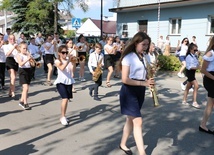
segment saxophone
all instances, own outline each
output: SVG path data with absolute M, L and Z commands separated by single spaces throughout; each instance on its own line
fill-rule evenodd
M 95 70 L 94 71 L 94 75 L 92 76 L 92 80 L 96 82 L 99 78 L 102 73 L 103 73 L 101 65 L 102 63 L 102 61 L 103 57 L 97 64 L 97 66 Z
M 155 76 L 155 72 L 157 71 L 158 67 L 157 63 L 154 63 L 150 64 L 146 58 L 147 57 L 144 57 L 146 62 L 147 77 L 148 79 L 150 78 L 154 78 Z M 151 90 L 154 106 L 155 107 L 156 107 L 160 105 L 158 101 L 157 90 L 155 86 L 154 86 L 150 88 L 150 92 Z

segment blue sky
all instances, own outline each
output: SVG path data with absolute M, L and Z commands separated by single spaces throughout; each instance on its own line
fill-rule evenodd
M 100 19 L 101 7 L 101 0 L 86 0 L 87 5 L 88 3 L 89 9 L 85 14 L 80 8 L 76 7 L 75 8 L 75 9 L 70 12 L 77 18 L 87 18 L 89 17 L 93 19 Z M 103 0 L 103 16 L 113 16 L 112 12 L 109 12 L 108 10 L 109 8 L 113 8 L 113 0 Z

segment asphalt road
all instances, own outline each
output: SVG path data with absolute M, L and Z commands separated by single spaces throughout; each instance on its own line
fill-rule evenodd
M 119 92 L 122 82 L 118 79 L 112 79 L 112 88 L 105 88 L 105 83 L 106 71 L 104 72 L 103 85 L 99 91 L 99 96 L 103 101 L 95 101 L 88 95 L 88 87 L 93 83 L 87 69 L 86 77 L 87 81 L 83 82 L 76 81 L 75 86 L 77 92 L 72 100 L 69 104 L 67 111 L 67 116 L 70 122 L 69 127 L 64 127 L 59 123 L 60 111 L 60 104 L 61 100 L 56 90 L 55 86 L 45 86 L 41 84 L 46 80 L 41 68 L 36 71 L 36 80 L 32 81 L 29 93 L 29 104 L 33 109 L 25 112 L 18 104 L 18 100 L 11 100 L 7 95 L 7 90 L 0 92 L 0 155 L 93 155 L 123 155 L 124 153 L 118 149 L 121 137 L 123 126 L 126 118 L 120 114 L 119 99 Z M 161 106 L 154 108 L 148 89 L 146 92 L 146 98 L 142 109 L 143 125 L 143 132 L 146 151 L 148 155 L 211 155 L 214 151 L 214 135 L 209 135 L 198 131 L 198 127 L 203 114 L 204 106 L 206 99 L 206 92 L 202 85 L 202 78 L 200 74 L 197 74 L 197 78 L 200 85 L 198 96 L 198 103 L 202 105 L 201 109 L 196 109 L 190 106 L 181 105 L 183 94 L 179 84 L 185 79 L 178 78 L 175 73 L 166 72 L 162 72 L 156 79 L 157 86 L 159 94 L 159 101 Z M 137 155 L 137 151 L 133 136 L 131 136 L 127 145 Z M 213 114 L 208 125 L 210 129 L 214 128 Z M 16 94 L 20 97 L 21 88 L 17 82 Z M 191 92 L 187 100 L 191 102 L 192 96 Z M 7 75 L 6 82 L 8 87 L 9 80 Z

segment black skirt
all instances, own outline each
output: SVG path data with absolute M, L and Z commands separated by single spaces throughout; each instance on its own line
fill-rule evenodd
M 45 59 L 46 63 L 47 64 L 51 63 L 53 66 L 54 62 L 54 54 L 46 54 L 45 57 L 46 61 Z
M 195 75 L 196 70 L 190 70 L 186 69 L 186 75 L 188 79 L 187 80 L 188 82 L 192 82 L 192 81 L 196 80 Z
M 211 79 L 206 76 L 204 76 L 203 81 L 204 88 L 206 89 L 208 93 L 208 97 L 214 98 L 214 80 Z M 213 75 L 214 75 L 214 72 L 208 72 Z
M 24 84 L 30 84 L 32 76 L 31 70 L 32 72 L 31 68 L 19 68 L 19 82 L 21 85 Z
M 109 69 L 107 68 L 111 66 L 114 67 L 115 63 L 114 59 L 115 55 L 111 54 L 107 54 L 105 55 L 104 56 L 104 64 L 106 69 Z
M 18 71 L 18 64 L 13 57 L 7 57 L 6 60 L 6 66 L 7 70 L 11 69 L 15 69 L 13 70 Z

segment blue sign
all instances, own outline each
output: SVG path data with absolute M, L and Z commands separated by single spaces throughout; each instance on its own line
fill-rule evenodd
M 81 19 L 79 18 L 72 18 L 72 27 L 75 28 L 80 28 L 81 26 Z

